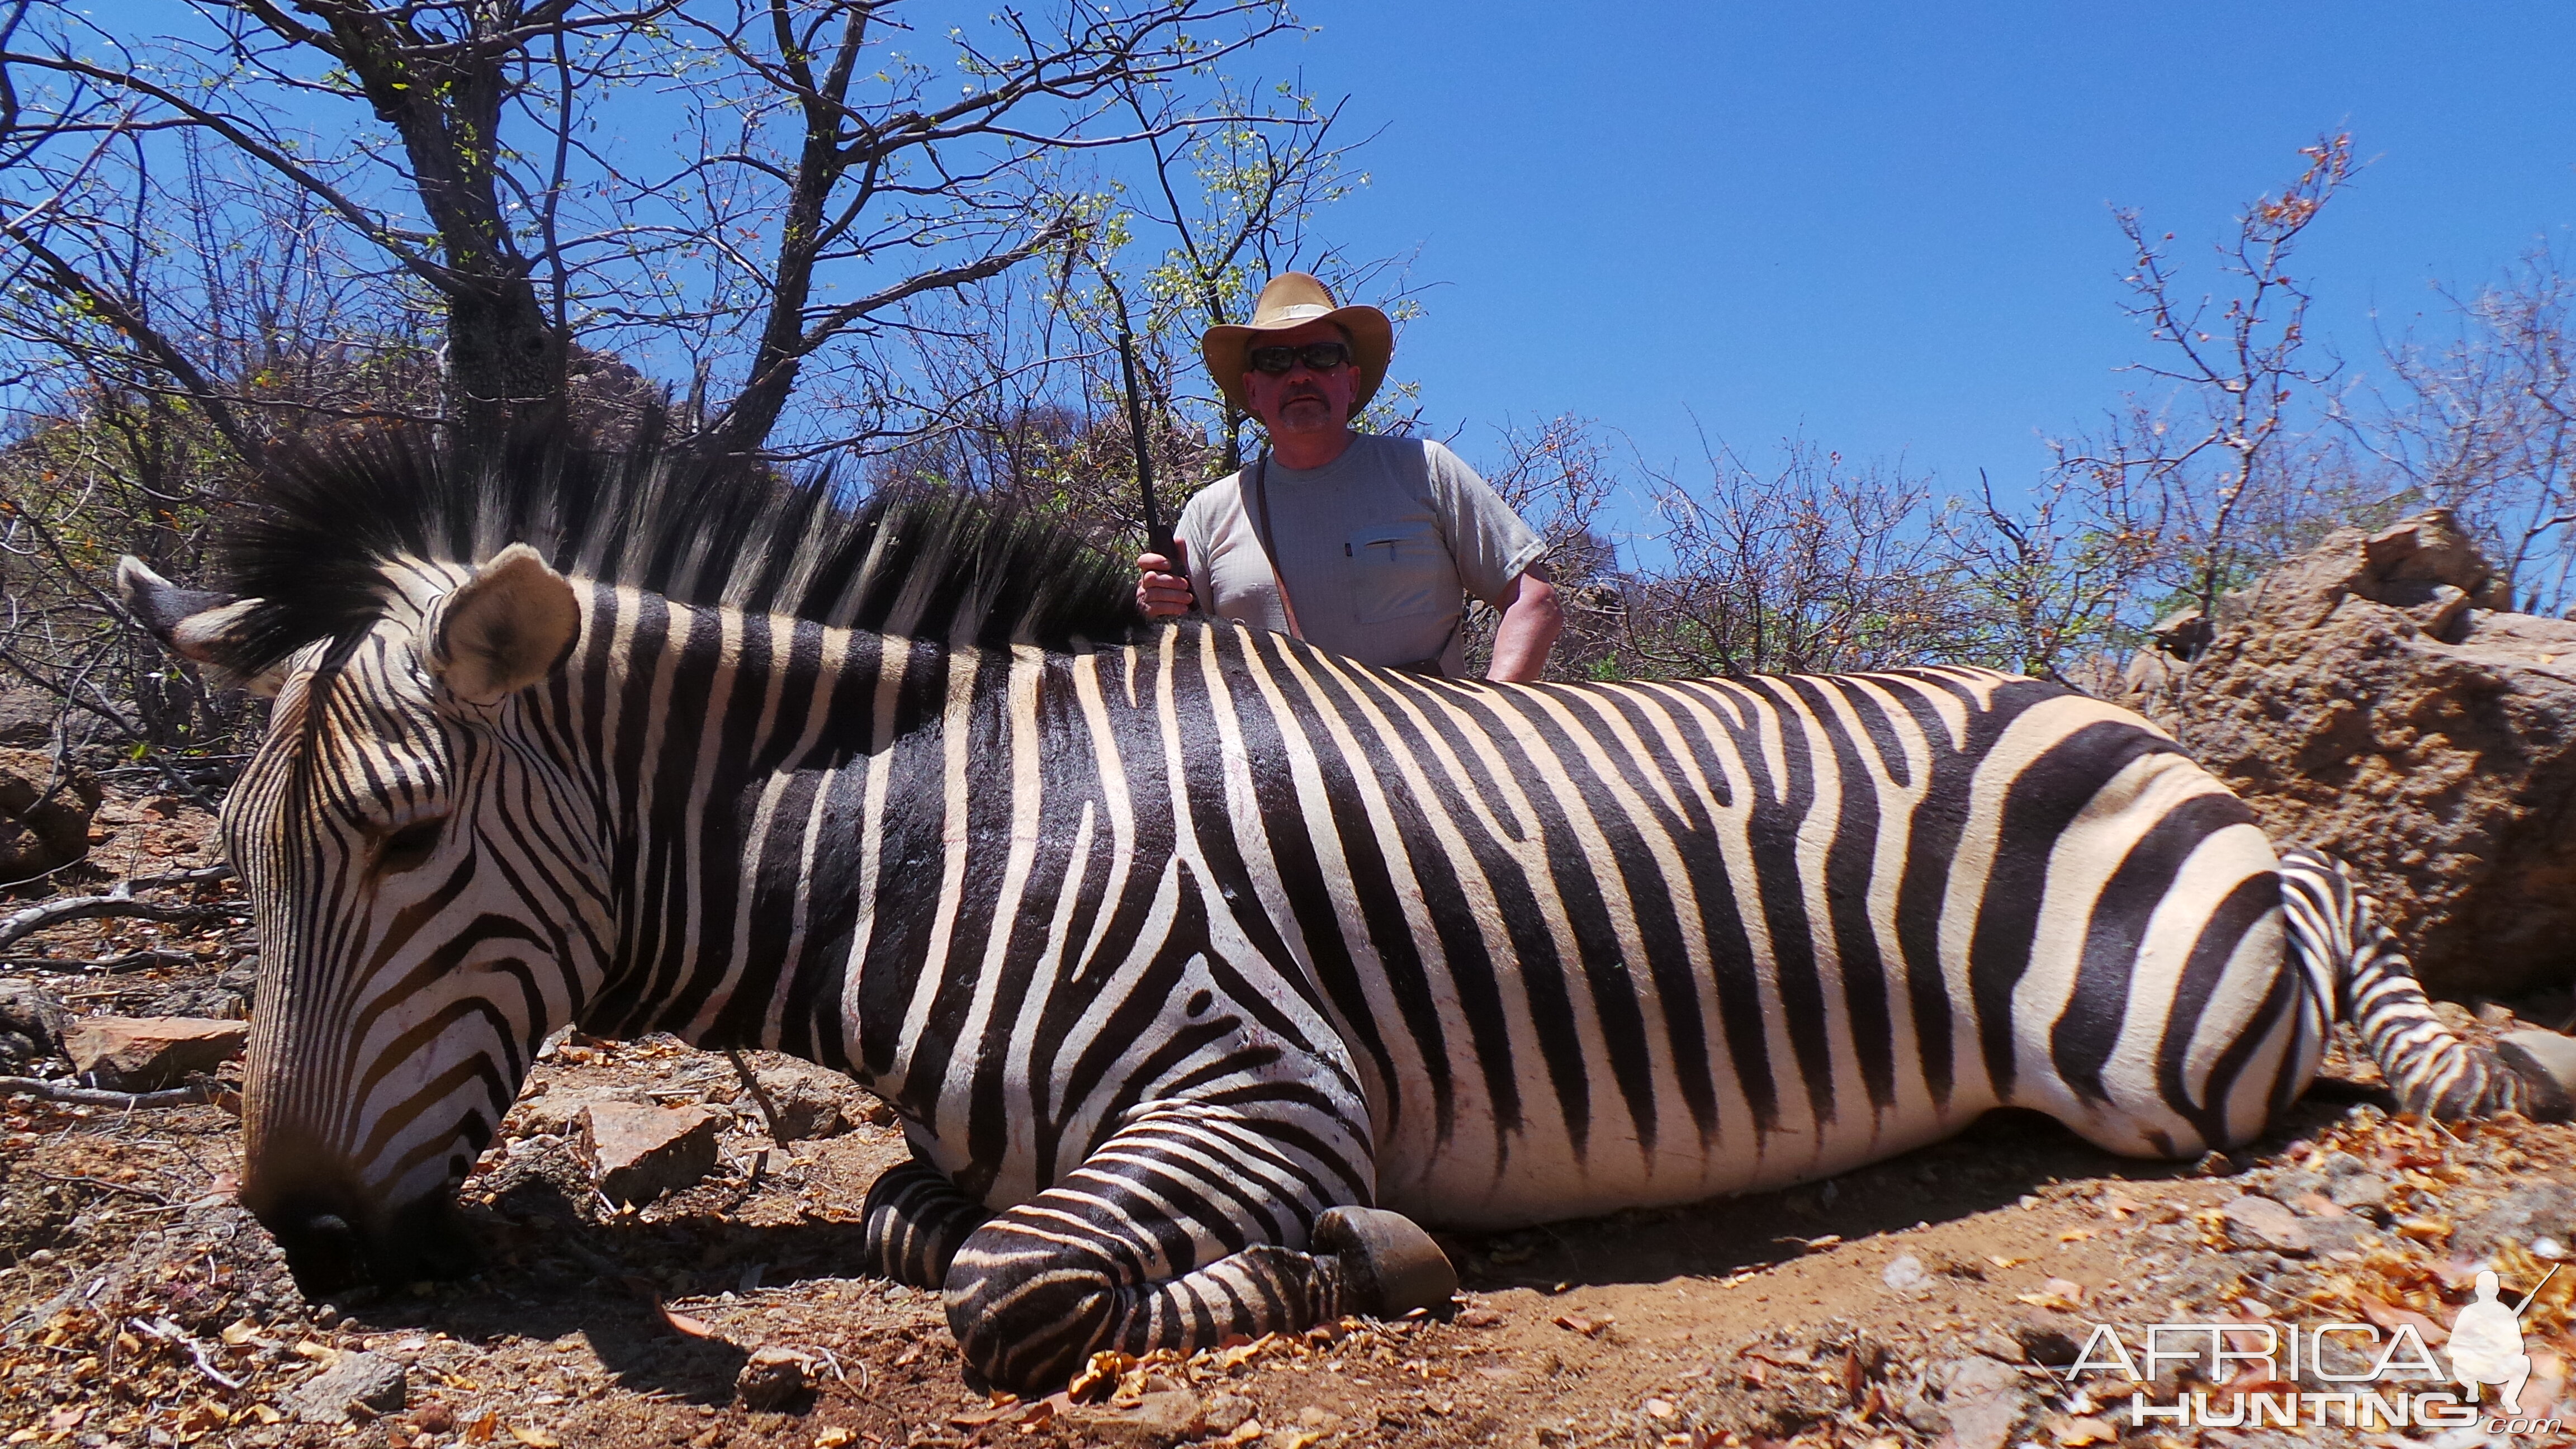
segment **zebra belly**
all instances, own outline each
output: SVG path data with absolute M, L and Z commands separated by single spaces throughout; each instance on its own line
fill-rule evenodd
M 1633 1140 L 1594 1144 L 1581 1161 L 1524 1151 L 1511 1155 L 1498 1170 L 1491 1154 L 1435 1153 L 1426 1160 L 1380 1162 L 1379 1203 L 1432 1225 L 1469 1230 L 1497 1230 L 1639 1208 L 1684 1204 L 1816 1181 L 1953 1136 L 1985 1109 L 1972 1110 L 1829 1123 L 1808 1135 L 1775 1134 L 1759 1144 L 1667 1143 L 1650 1153 Z

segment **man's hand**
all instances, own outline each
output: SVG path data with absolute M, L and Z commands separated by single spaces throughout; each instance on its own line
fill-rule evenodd
M 1137 608 L 1142 615 L 1150 619 L 1176 618 L 1186 615 L 1192 607 L 1193 595 L 1186 573 L 1186 545 L 1175 540 L 1173 559 L 1151 552 L 1141 554 L 1137 560 L 1140 577 L 1136 597 Z

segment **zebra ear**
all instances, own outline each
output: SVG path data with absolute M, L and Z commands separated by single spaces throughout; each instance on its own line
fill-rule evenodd
M 579 608 L 573 587 L 529 546 L 514 543 L 478 569 L 474 577 L 442 600 L 426 654 L 428 666 L 460 699 L 489 706 L 550 675 L 569 653 L 580 630 Z
M 237 673 L 231 663 L 238 653 L 233 631 L 263 601 L 177 587 L 130 554 L 120 559 L 116 577 L 119 592 L 132 616 L 174 653 L 206 669 L 219 687 L 241 687 L 261 696 L 275 695 L 285 673 L 281 666 L 246 676 Z

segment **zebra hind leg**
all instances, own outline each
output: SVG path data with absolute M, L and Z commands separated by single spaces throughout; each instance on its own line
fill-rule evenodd
M 1060 1184 L 984 1223 L 958 1251 L 945 1288 L 949 1321 L 968 1365 L 993 1386 L 1031 1392 L 1059 1385 L 1098 1351 L 1197 1350 L 1240 1336 L 1296 1331 L 1351 1313 L 1390 1317 L 1447 1302 L 1456 1285 L 1455 1271 L 1422 1229 L 1396 1212 L 1356 1207 L 1314 1208 L 1312 1193 L 1292 1190 L 1291 1164 L 1282 1156 L 1247 1161 L 1243 1137 L 1188 1133 L 1185 1125 L 1148 1118 L 1120 1131 Z M 1229 1152 L 1222 1175 L 1209 1172 L 1211 1148 Z
M 2564 1118 L 2576 1110 L 2576 1039 L 2533 1029 L 2503 1035 L 2493 1050 L 2466 1041 L 2440 1020 L 2372 898 L 2358 888 L 2341 862 L 2313 850 L 2295 847 L 2281 852 L 2283 895 L 2292 949 L 2315 980 L 2332 983 L 2337 1015 L 2353 1027 L 2395 1093 L 2402 1109 L 2444 1119 L 2511 1111 L 2538 1118 Z
M 863 1252 L 872 1273 L 915 1288 L 941 1289 L 959 1248 L 992 1214 L 966 1196 L 932 1165 L 917 1158 L 885 1171 L 873 1184 L 863 1205 Z

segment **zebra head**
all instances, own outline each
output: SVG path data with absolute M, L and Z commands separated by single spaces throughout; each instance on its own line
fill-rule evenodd
M 455 1190 L 512 1102 L 541 1039 L 572 1019 L 599 984 L 607 952 L 606 851 L 575 802 L 584 798 L 545 742 L 547 689 L 582 629 L 577 592 L 531 548 L 513 544 L 478 567 L 405 559 L 381 566 L 380 608 L 242 678 L 264 602 L 180 591 L 129 557 L 118 577 L 132 612 L 176 651 L 275 698 L 269 732 L 225 802 L 222 838 L 251 898 L 263 951 L 245 1081 L 243 1202 L 279 1239 L 300 1281 L 317 1292 L 367 1278 L 393 1283 L 460 1272 L 471 1258 L 454 1208 Z

